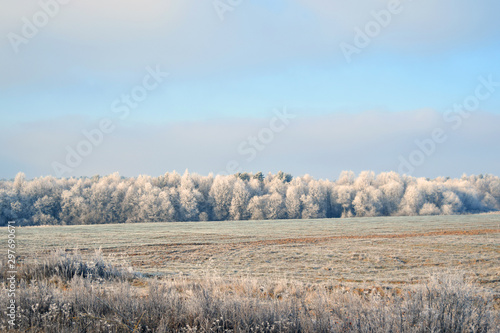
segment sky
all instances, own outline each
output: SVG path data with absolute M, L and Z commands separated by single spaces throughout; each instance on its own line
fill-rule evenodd
M 342 170 L 396 171 L 419 177 L 452 176 L 486 173 L 500 175 L 500 68 L 498 61 L 500 54 L 500 2 L 492 0 L 394 1 L 286 0 L 206 0 L 80 1 L 74 0 L 0 1 L 0 178 L 11 179 L 21 170 L 30 178 L 44 176 L 70 177 L 102 175 L 118 171 L 122 176 L 159 175 L 175 170 L 201 173 L 274 172 L 281 170 L 296 175 L 309 174 L 317 178 L 336 179 Z

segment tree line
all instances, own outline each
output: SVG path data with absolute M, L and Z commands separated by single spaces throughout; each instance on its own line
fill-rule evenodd
M 363 171 L 357 176 L 351 171 L 343 171 L 337 180 L 317 180 L 308 175 L 297 177 L 281 172 L 264 176 L 261 172 L 255 174 L 241 173 L 234 175 L 203 175 L 186 172 L 182 174 L 170 172 L 158 177 L 144 176 L 125 178 L 116 173 L 102 177 L 65 178 L 43 177 L 27 180 L 23 173 L 17 174 L 14 180 L 0 180 L 0 225 L 5 226 L 8 221 L 15 221 L 20 225 L 66 225 L 174 221 L 202 221 L 333 218 L 361 216 L 393 216 L 465 214 L 500 210 L 500 178 L 492 175 L 465 175 L 458 179 L 440 177 L 435 179 L 417 178 L 386 171 L 377 175 L 370 171 Z

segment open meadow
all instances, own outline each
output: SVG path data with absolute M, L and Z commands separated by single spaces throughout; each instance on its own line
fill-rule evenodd
M 209 272 L 224 276 L 240 276 L 284 278 L 312 282 L 363 282 L 381 284 L 396 284 L 417 282 L 435 271 L 459 270 L 469 274 L 477 281 L 487 287 L 500 292 L 500 214 L 481 214 L 460 216 L 392 217 L 304 220 L 152 223 L 76 226 L 23 227 L 18 230 L 18 247 L 22 258 L 30 259 L 43 257 L 44 253 L 59 249 L 71 250 L 78 249 L 83 254 L 92 254 L 95 249 L 102 248 L 104 255 L 112 254 L 118 257 L 124 257 L 139 272 L 173 276 L 184 275 L 195 277 L 204 276 Z
M 124 224 L 77 226 L 20 227 L 16 231 L 19 264 L 18 283 L 18 329 L 11 332 L 372 332 L 497 332 L 500 328 L 500 214 L 482 214 L 461 216 L 393 217 L 339 219 L 226 222 L 192 222 Z M 3 317 L 0 328 L 5 331 L 7 324 Z M 0 302 L 7 302 L 6 295 L 1 295 Z M 4 280 L 8 277 L 3 266 Z

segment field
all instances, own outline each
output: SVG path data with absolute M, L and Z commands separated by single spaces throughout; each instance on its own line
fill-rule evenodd
M 76 226 L 16 227 L 16 249 L 19 261 L 16 296 L 17 314 L 14 326 L 5 315 L 0 320 L 0 330 L 16 332 L 336 332 L 497 332 L 500 328 L 500 214 L 461 216 L 365 218 L 310 220 L 174 223 L 154 223 Z M 10 278 L 3 258 L 2 281 Z M 0 303 L 7 304 L 12 299 L 2 292 Z M 7 247 L 7 237 L 2 237 L 1 245 Z
M 204 277 L 208 272 L 223 276 L 281 278 L 313 282 L 350 282 L 382 285 L 420 282 L 434 272 L 461 270 L 485 287 L 500 293 L 500 214 L 482 214 L 461 216 L 395 217 L 307 220 L 252 221 L 177 223 L 154 223 L 78 226 L 24 227 L 18 230 L 18 247 L 22 256 L 30 260 L 56 248 L 69 249 L 78 248 L 82 254 L 90 254 L 100 247 L 104 253 L 126 258 L 137 272 L 173 276 Z

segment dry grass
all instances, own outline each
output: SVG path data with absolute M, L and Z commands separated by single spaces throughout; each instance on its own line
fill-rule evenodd
M 161 223 L 51 227 L 24 227 L 17 229 L 16 237 L 19 254 L 21 287 L 20 294 L 22 332 L 132 332 L 137 324 L 136 332 L 250 332 L 498 332 L 500 296 L 500 219 L 498 213 L 466 216 L 363 218 L 339 220 L 262 221 L 187 223 Z M 0 302 L 6 302 L 6 295 L 2 294 Z M 131 273 L 129 265 L 139 274 Z M 58 248 L 67 249 L 55 253 Z
M 337 282 L 353 281 L 364 284 L 381 286 L 424 282 L 426 277 L 434 272 L 459 270 L 467 273 L 469 277 L 500 294 L 500 216 L 493 214 L 481 215 L 420 217 L 363 218 L 324 220 L 169 223 L 160 223 L 51 227 L 25 227 L 18 229 L 20 259 L 29 262 L 57 248 L 79 248 L 82 255 L 86 257 L 92 256 L 96 248 L 102 247 L 104 254 L 127 257 L 134 269 L 138 272 L 174 276 L 204 277 L 208 271 L 227 277 L 278 278 L 297 280 L 305 282 Z
M 123 270 L 105 262 L 99 279 L 75 271 L 72 278 L 66 273 L 82 263 L 81 257 L 58 252 L 44 263 L 33 264 L 25 270 L 31 272 L 31 281 L 22 280 L 18 295 L 19 315 L 17 332 L 374 332 L 498 332 L 500 325 L 499 311 L 495 310 L 492 295 L 467 281 L 460 275 L 432 275 L 428 283 L 398 288 L 352 288 L 347 285 L 312 284 L 289 280 L 273 279 L 231 278 L 209 275 L 202 279 L 180 278 L 141 278 L 131 275 L 126 279 L 115 273 Z M 68 266 L 47 274 L 48 263 L 63 263 Z M 1 330 L 7 331 L 6 319 L 2 317 Z M 0 302 L 6 304 L 8 295 L 1 293 Z M 82 262 L 87 267 L 93 267 L 92 262 Z
M 33 263 L 25 265 L 20 265 L 17 270 L 17 278 L 29 283 L 32 281 L 40 281 L 55 277 L 66 282 L 77 276 L 91 280 L 97 279 L 112 280 L 112 279 L 123 280 L 132 278 L 134 275 L 132 268 L 124 261 L 110 258 L 105 258 L 100 248 L 96 250 L 89 260 L 85 260 L 78 251 L 70 252 L 59 249 L 39 259 L 35 259 Z M 0 271 L 0 277 L 4 280 L 8 277 L 7 270 Z

